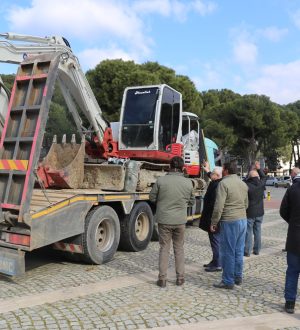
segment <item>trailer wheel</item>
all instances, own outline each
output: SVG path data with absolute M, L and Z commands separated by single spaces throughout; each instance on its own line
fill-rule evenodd
M 84 253 L 83 258 L 85 262 L 96 264 L 102 264 L 111 260 L 116 252 L 120 238 L 120 225 L 118 215 L 111 206 L 100 206 L 89 212 L 85 220 L 85 230 L 83 234 L 83 245 Z
M 121 234 L 119 247 L 121 250 L 138 252 L 146 249 L 151 239 L 153 230 L 153 216 L 152 211 L 149 205 L 145 202 L 139 202 L 135 204 L 130 214 L 124 217 L 123 221 L 120 222 L 121 230 Z

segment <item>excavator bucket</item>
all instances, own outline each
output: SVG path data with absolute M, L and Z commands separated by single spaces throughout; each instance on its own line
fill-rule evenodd
M 82 139 L 81 144 L 76 144 L 75 135 L 72 136 L 71 143 L 66 143 L 66 138 L 64 134 L 62 144 L 58 144 L 55 135 L 54 137 L 52 145 L 46 157 L 40 164 L 38 170 L 38 176 L 45 188 L 61 188 L 74 189 L 81 188 L 83 182 L 84 174 L 85 141 L 84 136 Z

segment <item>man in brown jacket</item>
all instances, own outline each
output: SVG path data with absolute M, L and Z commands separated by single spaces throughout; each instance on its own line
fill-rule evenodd
M 184 177 L 183 172 L 184 160 L 180 157 L 175 157 L 171 160 L 170 171 L 167 175 L 158 178 L 149 195 L 150 201 L 156 204 L 156 210 L 155 219 L 158 223 L 159 241 L 160 246 L 159 257 L 159 273 L 157 285 L 161 287 L 166 287 L 168 262 L 171 242 L 173 240 L 173 246 L 175 259 L 176 277 L 177 275 L 176 285 L 184 285 L 184 237 L 185 225 L 187 221 L 187 206 L 194 204 L 195 200 L 192 183 L 190 179 Z

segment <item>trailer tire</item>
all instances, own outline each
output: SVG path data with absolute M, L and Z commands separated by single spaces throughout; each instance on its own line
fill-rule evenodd
M 83 236 L 82 243 L 84 252 L 83 256 L 83 260 L 88 263 L 97 264 L 102 264 L 111 260 L 117 250 L 120 238 L 120 224 L 118 216 L 112 207 L 106 205 L 102 206 L 99 206 L 90 211 L 85 220 L 85 230 L 82 236 Z
M 151 239 L 153 231 L 153 214 L 151 209 L 147 202 L 139 202 L 134 205 L 129 215 L 126 215 L 120 223 L 121 229 L 121 234 L 119 248 L 121 250 L 137 252 L 146 249 Z

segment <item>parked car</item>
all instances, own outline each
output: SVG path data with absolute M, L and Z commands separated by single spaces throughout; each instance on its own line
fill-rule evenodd
M 271 176 L 269 176 L 266 181 L 266 186 L 275 186 L 275 185 L 278 181 L 279 180 L 275 177 Z
M 279 178 L 277 181 L 274 185 L 274 186 L 278 188 L 279 187 L 283 187 L 287 188 L 291 186 L 292 185 L 292 181 L 291 176 L 286 176 Z

